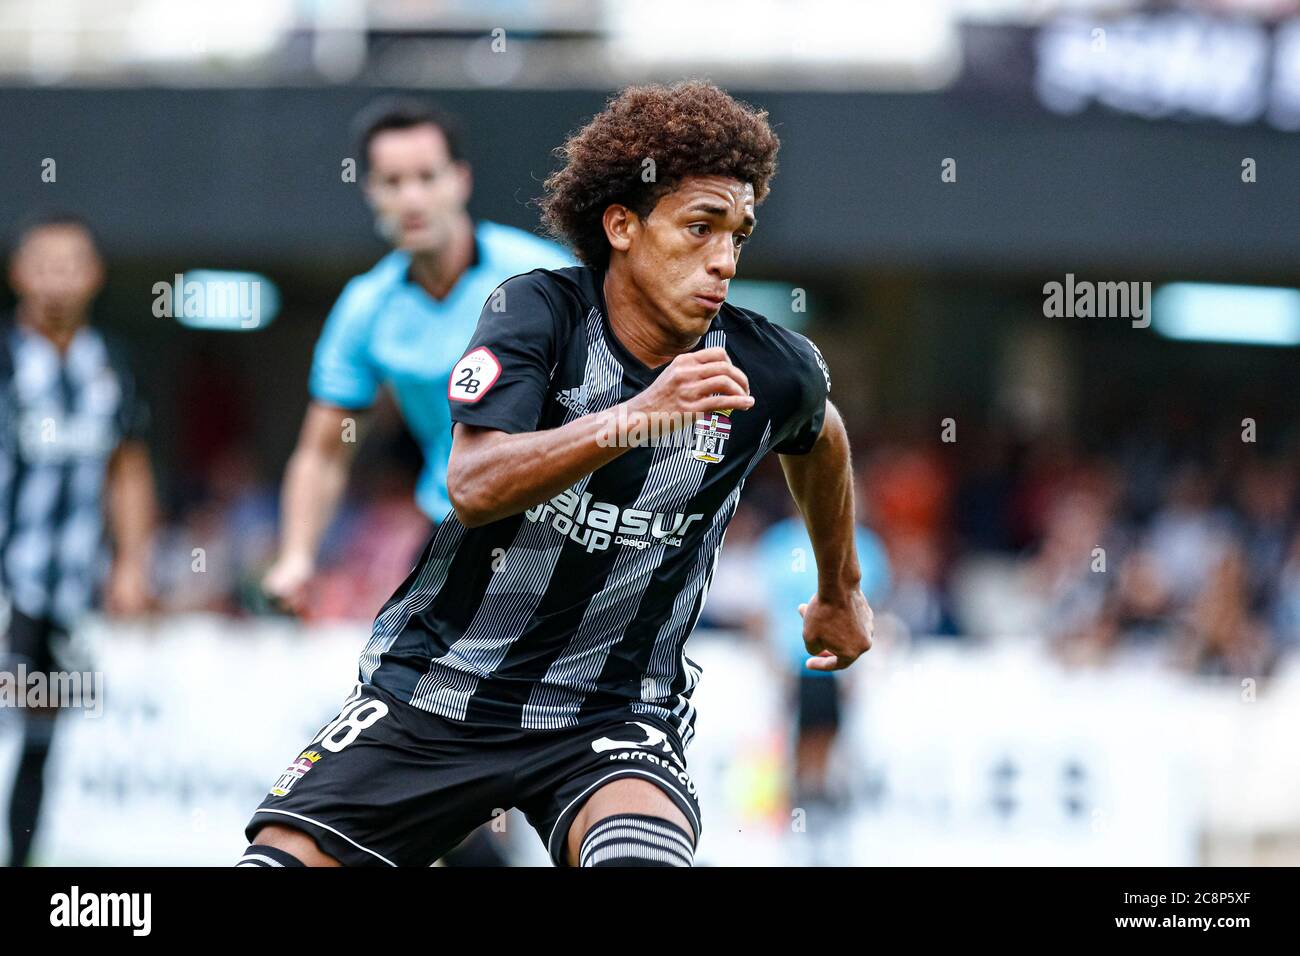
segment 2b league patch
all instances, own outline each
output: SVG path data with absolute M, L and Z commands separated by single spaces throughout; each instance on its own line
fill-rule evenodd
M 453 401 L 471 403 L 478 401 L 487 390 L 495 383 L 501 372 L 501 365 L 495 356 L 485 347 L 480 346 L 467 353 L 454 367 L 449 383 L 449 399 Z

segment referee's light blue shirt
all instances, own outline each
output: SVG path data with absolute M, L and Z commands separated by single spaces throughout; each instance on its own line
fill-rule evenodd
M 444 301 L 437 301 L 408 276 L 410 255 L 401 251 L 390 252 L 368 272 L 350 280 L 328 316 L 314 352 L 309 388 L 312 399 L 347 409 L 364 409 L 373 404 L 380 384 L 387 382 L 411 432 L 421 446 L 425 461 L 416 489 L 417 504 L 432 520 L 441 521 L 452 508 L 446 490 L 446 474 L 451 442 L 451 423 L 447 398 L 449 375 L 473 335 L 483 306 L 497 286 L 507 278 L 539 268 L 557 269 L 577 264 L 562 247 L 525 231 L 481 220 L 475 226 L 478 261 L 464 273 Z

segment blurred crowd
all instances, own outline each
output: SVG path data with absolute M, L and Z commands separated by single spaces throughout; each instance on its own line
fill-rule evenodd
M 1234 449 L 1226 432 L 1210 458 L 1177 454 L 1149 438 L 1117 441 L 1103 453 L 1086 452 L 1054 436 L 1020 442 L 993 428 L 966 444 L 909 439 L 856 442 L 859 519 L 878 534 L 887 555 L 892 583 L 888 596 L 875 602 L 879 632 L 910 638 L 1041 640 L 1067 664 L 1083 666 L 1138 660 L 1195 673 L 1252 677 L 1269 674 L 1283 655 L 1300 649 L 1300 525 L 1296 494 L 1300 465 L 1295 454 L 1256 454 L 1250 444 Z M 706 624 L 750 630 L 764 627 L 749 611 L 760 605 L 766 570 L 755 565 L 755 544 L 767 519 L 787 513 L 779 467 L 755 476 L 758 486 L 732 524 L 706 611 Z
M 160 531 L 154 553 L 154 574 L 160 612 L 167 613 L 206 612 L 234 615 L 277 613 L 263 594 L 262 579 L 276 557 L 279 540 L 279 484 L 276 476 L 260 466 L 255 454 L 243 443 L 233 443 L 187 481 L 169 509 L 173 516 Z M 400 434 L 394 439 L 366 443 L 348 494 L 323 543 L 319 571 L 312 582 L 307 621 L 371 620 L 410 570 L 432 527 L 413 499 L 419 452 Z

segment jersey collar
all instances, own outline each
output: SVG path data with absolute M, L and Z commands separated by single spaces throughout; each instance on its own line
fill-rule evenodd
M 615 333 L 610 322 L 608 309 L 603 290 L 605 274 L 604 270 L 588 269 L 586 278 L 590 284 L 588 291 L 600 315 L 602 331 L 610 348 L 624 368 L 628 372 L 637 380 L 652 381 L 666 368 L 668 363 L 653 370 L 628 350 Z M 690 351 L 698 351 L 704 347 L 708 333 L 723 326 L 722 314 L 727 307 L 725 303 L 714 317 L 709 327 Z
M 482 245 L 482 239 L 479 233 L 480 222 L 471 220 L 471 225 L 473 242 L 471 259 L 464 272 L 452 288 L 452 293 L 463 279 L 465 274 L 482 264 L 485 260 Z M 407 254 L 407 260 L 402 271 L 402 280 L 404 284 L 416 287 L 428 297 L 428 294 L 414 279 L 411 273 L 412 265 L 412 258 Z

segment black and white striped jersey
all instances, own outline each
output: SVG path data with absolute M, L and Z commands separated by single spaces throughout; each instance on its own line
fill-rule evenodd
M 82 327 L 63 354 L 45 337 L 22 326 L 0 324 L 0 593 L 24 614 L 69 627 L 92 605 L 103 560 L 103 490 L 109 458 L 123 440 L 143 437 L 149 416 L 122 353 L 93 328 Z
M 807 454 L 821 431 L 830 383 L 824 360 L 811 341 L 756 314 L 725 303 L 696 348 L 720 346 L 747 376 L 756 405 L 747 410 L 715 414 L 667 439 L 630 449 L 553 498 L 519 514 L 468 530 L 449 512 L 407 579 L 380 612 L 360 661 L 360 677 L 427 711 L 452 719 L 533 729 L 572 727 L 582 718 L 617 707 L 659 716 L 677 727 L 685 745 L 694 731 L 691 698 L 701 672 L 683 650 L 702 609 L 725 535 L 746 478 L 766 453 Z M 622 403 L 647 388 L 662 370 L 645 367 L 614 335 L 606 317 L 602 272 L 579 267 L 536 271 L 507 280 L 486 303 L 470 346 L 453 373 L 449 389 L 452 421 L 515 433 L 546 430 Z

